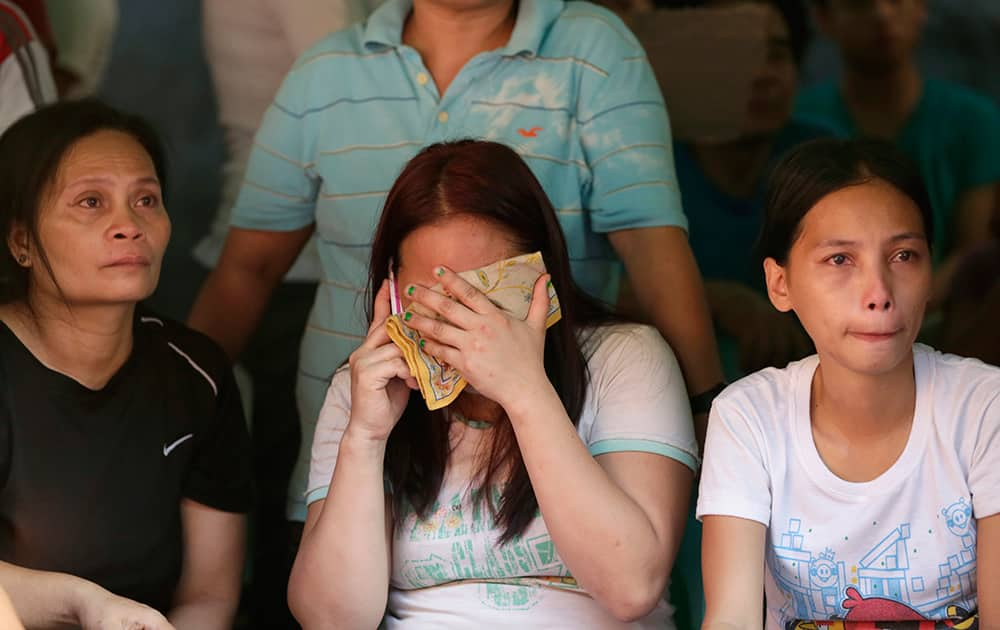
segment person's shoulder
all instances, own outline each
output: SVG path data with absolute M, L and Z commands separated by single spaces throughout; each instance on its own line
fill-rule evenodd
M 841 98 L 838 85 L 835 81 L 821 81 L 801 87 L 796 94 L 796 105 L 800 107 L 815 106 L 813 107 L 830 106 L 839 102 Z
M 850 136 L 852 131 L 850 121 L 847 117 L 845 106 L 842 99 L 838 85 L 833 80 L 814 84 L 801 88 L 796 95 L 792 120 L 801 125 L 810 125 L 815 129 L 825 131 L 826 135 L 834 135 L 840 137 Z
M 351 372 L 349 364 L 346 363 L 335 371 L 330 381 L 328 392 L 328 398 L 332 397 L 342 403 L 346 403 L 349 407 L 351 392 Z
M 940 79 L 926 79 L 924 87 L 924 97 L 934 112 L 947 113 L 952 122 L 960 122 L 974 125 L 987 124 L 1000 125 L 1000 106 L 988 96 L 970 87 Z M 934 119 L 939 119 L 935 114 Z
M 812 121 L 815 116 L 828 116 L 837 111 L 842 105 L 842 100 L 838 85 L 833 81 L 823 81 L 802 87 L 796 94 L 794 111 L 796 119 L 802 121 Z
M 794 398 L 798 379 L 811 374 L 815 369 L 818 359 L 815 354 L 800 360 L 790 363 L 784 368 L 768 367 L 741 378 L 726 387 L 715 399 L 716 404 L 734 405 L 741 408 L 765 409 L 772 410 L 785 406 Z
M 604 70 L 610 70 L 615 64 L 631 58 L 645 57 L 645 53 L 637 38 L 619 16 L 608 9 L 583 0 L 573 0 L 565 3 L 546 34 L 540 50 L 540 56 L 573 56 Z
M 918 360 L 922 358 L 930 364 L 930 369 L 925 371 L 933 380 L 932 385 L 935 401 L 948 400 L 963 405 L 968 401 L 978 399 L 985 405 L 1000 398 L 1000 368 L 975 359 L 942 352 L 923 344 L 914 344 L 914 353 Z
M 834 137 L 838 134 L 837 128 L 827 121 L 797 116 L 793 116 L 779 134 L 780 141 L 793 146 L 811 140 Z
M 190 373 L 200 379 L 206 380 L 215 394 L 231 369 L 231 364 L 226 354 L 218 344 L 206 335 L 189 327 L 184 324 L 141 307 L 136 314 L 138 328 L 152 346 L 162 352 L 158 355 L 169 357 L 177 370 Z
M 584 350 L 592 364 L 606 359 L 612 355 L 620 355 L 637 359 L 642 357 L 673 356 L 669 347 L 656 328 L 649 325 L 632 322 L 614 322 L 593 327 L 584 331 Z
M 365 45 L 364 31 L 366 23 L 362 21 L 340 30 L 332 32 L 317 40 L 314 44 L 304 51 L 294 63 L 289 73 L 289 77 L 296 77 L 313 73 L 320 70 L 324 64 L 334 64 L 354 59 L 364 58 L 373 52 Z

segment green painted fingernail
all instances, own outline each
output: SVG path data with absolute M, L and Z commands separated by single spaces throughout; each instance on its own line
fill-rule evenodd
M 423 339 L 422 338 L 419 342 L 419 346 L 420 348 L 424 348 L 425 344 L 425 340 Z
M 407 322 L 411 320 L 412 316 L 412 312 L 406 312 L 403 319 Z
M 444 275 L 445 271 L 444 267 L 438 267 L 435 271 L 436 276 L 440 276 Z
M 551 288 L 553 285 L 552 281 L 548 279 L 546 287 Z
M 408 296 L 412 296 L 415 290 L 415 285 L 411 285 L 407 288 L 406 292 Z

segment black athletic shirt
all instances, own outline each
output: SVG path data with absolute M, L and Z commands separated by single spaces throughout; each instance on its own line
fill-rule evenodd
M 182 564 L 181 498 L 186 497 L 213 508 L 229 512 L 248 512 L 252 501 L 249 440 L 239 396 L 228 361 L 222 351 L 206 336 L 137 308 L 132 355 L 101 391 L 93 391 L 40 363 L 5 325 L 0 322 L 0 560 L 32 569 L 66 572 L 93 581 L 115 593 L 166 611 L 170 609 Z

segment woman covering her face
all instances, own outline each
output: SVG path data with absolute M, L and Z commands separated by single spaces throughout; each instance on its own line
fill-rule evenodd
M 766 597 L 766 628 L 816 627 L 814 622 L 934 622 L 920 627 L 975 627 L 995 628 L 1000 619 L 1000 368 L 942 353 L 915 342 L 931 292 L 932 211 L 919 174 L 907 160 L 885 144 L 817 140 L 793 151 L 777 169 L 772 179 L 760 244 L 770 301 L 780 311 L 794 311 L 816 346 L 817 354 L 782 369 L 765 369 L 734 384 L 716 399 L 711 414 L 697 512 L 704 523 L 703 559 L 707 612 L 704 627 L 762 628 L 761 597 Z
M 372 248 L 370 275 L 371 325 L 366 339 L 333 379 L 315 432 L 307 523 L 290 584 L 291 609 L 305 626 L 375 628 L 384 617 L 386 628 L 672 628 L 669 605 L 661 599 L 682 532 L 697 454 L 690 410 L 677 361 L 654 328 L 617 322 L 571 283 L 566 246 L 554 210 L 526 164 L 510 149 L 496 143 L 465 141 L 427 147 L 408 164 L 389 193 Z M 455 369 L 470 385 L 449 407 L 428 412 L 400 350 L 385 332 L 391 299 L 386 280 L 391 260 L 400 292 L 404 321 L 425 338 L 424 352 Z M 513 317 L 456 274 L 539 250 L 548 271 L 534 283 L 526 319 Z M 546 330 L 549 281 L 559 298 L 563 318 Z M 451 298 L 429 289 L 438 282 Z
M 238 600 L 243 561 L 243 515 L 250 505 L 247 433 L 237 391 L 225 355 L 207 338 L 143 309 L 138 303 L 155 290 L 171 226 L 164 205 L 164 154 L 158 138 L 143 121 L 92 101 L 49 106 L 21 120 L 0 137 L 0 212 L 8 253 L 0 258 L 0 580 L 27 627 L 80 626 L 86 629 L 160 628 L 229 629 Z

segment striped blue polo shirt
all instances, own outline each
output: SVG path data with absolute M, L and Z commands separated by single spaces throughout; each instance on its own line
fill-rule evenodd
M 333 372 L 362 341 L 365 330 L 363 296 L 372 239 L 387 192 L 406 162 L 427 144 L 464 137 L 500 141 L 514 148 L 532 169 L 557 210 L 566 236 L 574 277 L 587 292 L 614 303 L 623 269 L 604 233 L 624 229 L 657 226 L 686 226 L 676 183 L 667 111 L 650 65 L 636 38 L 613 13 L 588 3 L 557 0 L 520 0 L 515 27 L 507 46 L 473 57 L 441 96 L 416 50 L 402 43 L 401 33 L 413 0 L 389 0 L 364 22 L 324 38 L 296 62 L 262 121 L 230 223 L 245 229 L 291 231 L 315 223 L 323 274 L 302 345 L 298 397 L 303 426 L 303 447 L 290 489 L 292 518 L 305 518 L 302 500 L 315 422 Z

